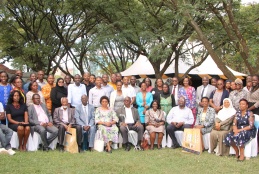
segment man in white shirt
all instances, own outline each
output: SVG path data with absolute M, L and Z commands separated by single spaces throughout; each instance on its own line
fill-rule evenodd
M 11 155 L 14 155 L 15 153 L 16 152 L 12 150 L 10 142 L 12 137 L 13 131 L 5 125 L 0 123 L 0 142 L 2 146 L 2 148 L 0 148 L 0 153 L 7 153 Z M 0 101 L 0 121 L 5 119 L 4 109 L 2 104 Z
M 167 117 L 167 121 L 168 125 L 167 128 L 167 132 L 171 138 L 173 143 L 173 149 L 177 148 L 181 147 L 180 146 L 177 141 L 175 135 L 175 131 L 179 130 L 183 131 L 185 127 L 186 128 L 191 128 L 194 121 L 194 118 L 191 109 L 185 106 L 185 99 L 184 97 L 180 97 L 178 101 L 179 106 L 176 106 L 171 109 Z
M 175 99 L 175 104 L 178 105 L 178 94 L 179 90 L 182 86 L 178 84 L 179 82 L 178 78 L 177 77 L 173 77 L 172 80 L 172 85 L 169 87 L 170 89 L 171 94 L 173 94 Z
M 246 78 L 246 85 L 243 89 L 248 92 L 250 92 L 252 88 L 252 76 L 250 75 L 249 74 Z
M 102 79 L 103 81 L 102 86 L 106 91 L 107 96 L 109 99 L 111 94 L 114 90 L 113 87 L 112 87 L 108 84 L 109 80 L 109 76 L 107 74 L 103 74 L 105 75 L 102 75 Z
M 78 74 L 77 73 L 74 77 L 74 84 L 69 84 L 68 89 L 68 97 L 67 95 L 69 106 L 74 108 L 75 107 L 80 104 L 81 104 L 81 96 L 85 94 L 87 95 L 87 94 L 86 90 L 85 85 L 80 83 L 81 79 L 81 76 Z
M 93 105 L 96 108 L 101 106 L 100 102 L 100 98 L 103 96 L 107 96 L 108 98 L 108 94 L 107 94 L 105 89 L 102 86 L 102 78 L 98 76 L 96 79 L 95 84 L 95 88 L 94 86 L 91 90 L 90 88 L 89 95 L 89 104 Z
M 53 115 L 53 120 L 54 126 L 55 126 L 59 129 L 58 134 L 58 138 L 60 146 L 60 152 L 63 152 L 64 150 L 64 146 L 63 142 L 64 142 L 65 131 L 66 131 L 71 127 L 76 129 L 76 133 L 77 139 L 78 149 L 80 153 L 81 151 L 82 133 L 82 129 L 80 125 L 76 125 L 75 114 L 75 109 L 71 108 L 68 107 L 68 101 L 66 97 L 62 97 L 64 98 L 61 98 L 61 102 L 62 106 L 58 108 L 55 109 Z
M 44 71 L 41 70 L 37 72 L 37 80 L 36 81 L 41 88 L 45 85 L 47 84 L 45 80 L 44 82 L 44 75 L 45 75 Z
M 133 102 L 134 104 L 136 98 L 136 94 L 134 89 L 133 87 L 129 85 L 129 81 L 128 77 L 124 76 L 126 77 L 123 77 L 123 82 L 122 91 L 125 96 L 129 96 L 131 99 L 131 105 L 133 105 Z
M 130 150 L 130 145 L 128 141 L 128 130 L 133 130 L 137 132 L 138 134 L 138 145 L 140 145 L 143 135 L 144 129 L 140 121 L 139 115 L 137 109 L 133 107 L 131 107 L 131 98 L 129 97 L 125 97 L 124 102 L 124 106 L 117 110 L 116 113 L 119 119 L 119 128 L 122 135 L 123 141 L 124 146 L 125 144 L 125 150 L 128 151 Z

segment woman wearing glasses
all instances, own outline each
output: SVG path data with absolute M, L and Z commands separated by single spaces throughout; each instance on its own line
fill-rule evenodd
M 243 83 L 241 79 L 237 78 L 235 81 L 236 89 L 230 92 L 230 93 L 229 97 L 233 104 L 233 106 L 236 110 L 237 112 L 239 109 L 239 101 L 244 98 L 245 100 L 247 96 L 247 91 L 243 89 Z

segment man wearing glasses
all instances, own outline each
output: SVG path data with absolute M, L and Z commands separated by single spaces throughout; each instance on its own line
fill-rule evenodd
M 173 77 L 172 80 L 172 85 L 169 87 L 170 89 L 171 94 L 173 94 L 175 99 L 175 104 L 178 105 L 178 92 L 179 90 L 182 86 L 178 84 L 179 82 L 178 78 L 177 77 Z

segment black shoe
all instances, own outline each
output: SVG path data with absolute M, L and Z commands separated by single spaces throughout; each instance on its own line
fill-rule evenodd
M 43 151 L 48 152 L 49 150 L 49 148 L 47 147 L 43 147 Z
M 130 151 L 131 147 L 130 144 L 128 144 L 125 150 L 128 151 Z
M 176 144 L 178 145 L 174 145 L 173 144 L 172 149 L 180 148 L 180 145 Z

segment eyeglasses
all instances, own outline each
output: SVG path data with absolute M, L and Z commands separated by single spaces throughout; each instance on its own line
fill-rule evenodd
M 235 85 L 242 85 L 239 83 L 235 83 Z
M 219 85 L 224 85 L 222 84 L 216 84 Z

